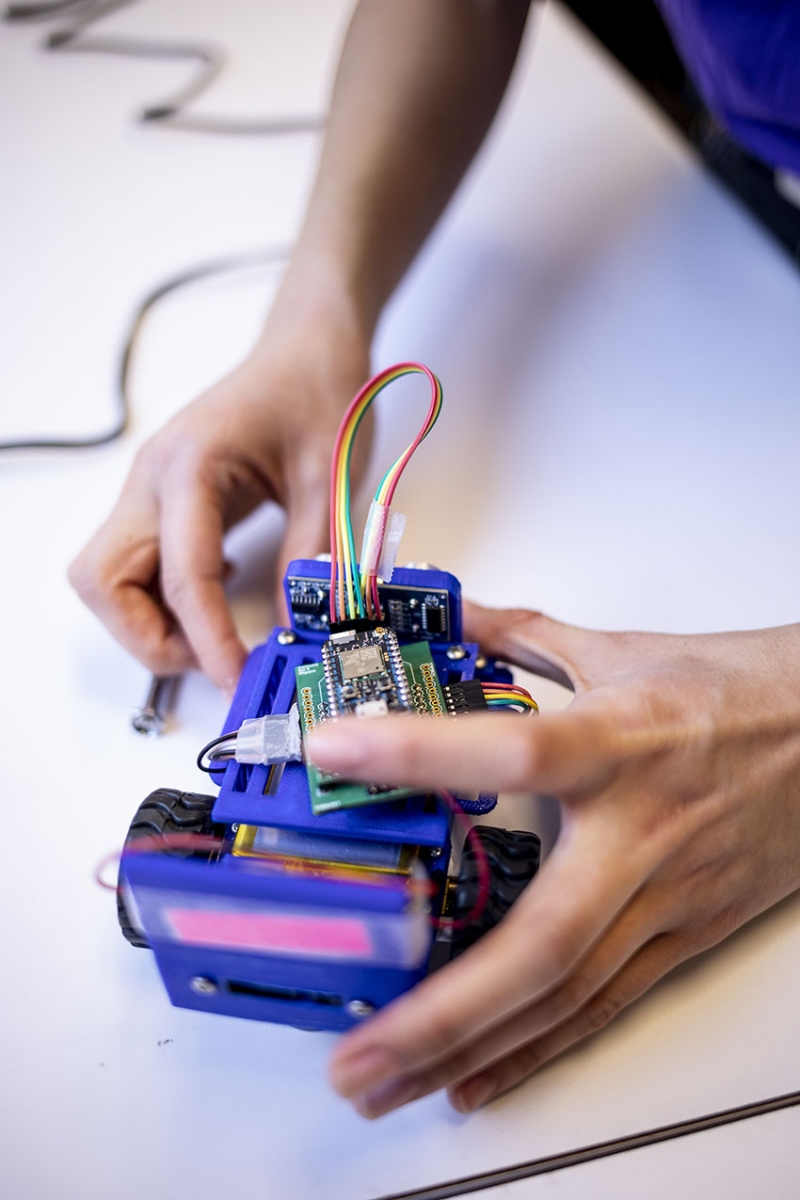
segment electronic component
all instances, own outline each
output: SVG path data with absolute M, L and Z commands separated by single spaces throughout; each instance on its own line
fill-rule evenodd
M 341 631 L 322 646 L 322 663 L 303 664 L 296 669 L 297 694 L 304 738 L 318 723 L 350 713 L 367 719 L 405 710 L 425 715 L 442 715 L 446 711 L 445 698 L 438 680 L 428 643 L 416 643 L 400 647 L 393 630 L 381 626 L 372 631 Z M 309 761 L 307 768 L 312 808 L 315 814 L 400 798 L 413 794 L 413 789 L 400 789 L 389 786 L 357 784 L 320 771 Z
M 449 642 L 458 638 L 452 629 L 449 594 L 446 589 L 407 586 L 394 582 L 390 584 L 378 583 L 378 592 L 383 609 L 384 623 L 405 640 L 423 636 L 434 642 Z M 287 582 L 288 598 L 293 627 L 299 631 L 325 633 L 330 629 L 330 580 L 289 575 Z M 394 575 L 402 576 L 405 572 L 400 568 Z
M 470 679 L 448 684 L 443 689 L 444 699 L 447 710 L 450 714 L 455 715 L 476 711 L 488 711 L 488 705 L 484 695 L 483 686 L 479 679 Z
M 339 656 L 339 665 L 343 682 L 361 679 L 365 677 L 379 675 L 385 672 L 385 662 L 381 648 L 374 644 L 365 644 L 341 652 Z
M 396 633 L 387 627 L 379 626 L 372 630 L 347 630 L 336 633 L 322 646 L 322 660 L 326 697 L 326 715 L 335 717 L 349 712 L 354 713 L 367 702 L 382 700 L 388 710 L 395 711 L 411 708 L 412 699 Z
M 239 825 L 232 851 L 236 856 L 255 857 L 278 861 L 283 865 L 310 872 L 345 869 L 386 874 L 409 875 L 418 859 L 418 848 L 401 843 L 368 841 L 311 835 L 288 829 L 266 826 Z

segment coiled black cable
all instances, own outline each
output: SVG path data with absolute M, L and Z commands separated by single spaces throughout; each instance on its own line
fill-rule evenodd
M 53 52 L 113 54 L 133 58 L 195 60 L 199 68 L 195 78 L 167 99 L 147 105 L 138 115 L 138 121 L 194 132 L 229 135 L 277 135 L 319 131 L 326 123 L 323 116 L 307 115 L 248 119 L 192 115 L 184 110 L 204 92 L 225 68 L 228 58 L 225 48 L 215 43 L 143 39 L 127 35 L 86 35 L 86 30 L 100 20 L 140 0 L 50 0 L 46 3 L 10 4 L 3 13 L 3 20 L 13 23 L 43 22 L 64 16 L 70 19 L 52 31 L 43 42 L 43 49 Z
M 86 35 L 87 28 L 108 15 L 138 2 L 138 0 L 49 0 L 45 3 L 10 4 L 1 16 L 10 23 L 44 22 L 63 17 L 69 19 L 49 33 L 42 46 L 52 52 L 87 52 L 156 59 L 194 59 L 200 66 L 195 78 L 169 98 L 147 106 L 137 117 L 141 122 L 207 134 L 244 135 L 279 135 L 318 131 L 324 126 L 324 118 L 315 116 L 294 116 L 251 120 L 193 116 L 184 110 L 219 76 L 227 61 L 226 49 L 215 44 L 164 41 L 123 36 Z M 116 417 L 109 429 L 91 437 L 49 437 L 0 441 L 0 452 L 20 450 L 72 450 L 99 447 L 117 440 L 128 428 L 131 413 L 129 380 L 132 358 L 139 332 L 150 309 L 168 293 L 213 275 L 261 263 L 277 263 L 288 257 L 289 248 L 269 248 L 197 265 L 157 285 L 138 305 L 125 336 L 119 365 L 116 395 Z
M 116 393 L 117 419 L 108 431 L 86 438 L 47 438 L 0 441 L 0 451 L 50 449 L 83 449 L 103 446 L 116 440 L 125 432 L 130 421 L 131 409 L 129 384 L 132 360 L 139 333 L 149 311 L 165 296 L 183 287 L 215 275 L 260 264 L 280 263 L 288 257 L 289 248 L 276 247 L 215 260 L 189 268 L 159 284 L 145 296 L 136 309 L 127 330 L 119 363 Z

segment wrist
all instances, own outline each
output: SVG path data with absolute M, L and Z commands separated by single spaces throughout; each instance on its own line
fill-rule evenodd
M 295 331 L 314 330 L 318 335 L 344 339 L 345 343 L 369 348 L 380 313 L 366 303 L 364 291 L 354 272 L 334 252 L 311 249 L 300 242 L 288 265 L 264 329 L 264 336 L 269 337 L 274 333 L 292 337 Z
M 371 330 L 345 281 L 321 264 L 304 260 L 303 264 L 291 263 L 272 306 L 261 334 L 243 365 L 249 378 L 285 378 L 295 388 L 299 383 L 308 396 L 322 395 L 337 408 L 347 403 L 369 375 Z

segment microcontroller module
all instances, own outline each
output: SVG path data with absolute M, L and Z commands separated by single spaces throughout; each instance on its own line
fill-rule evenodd
M 334 634 L 322 647 L 322 663 L 305 664 L 296 669 L 297 696 L 303 736 L 307 736 L 317 724 L 349 714 L 365 719 L 383 716 L 391 712 L 407 712 L 438 716 L 447 711 L 428 642 L 400 646 L 392 629 L 380 626 L 370 631 L 346 631 Z M 357 784 L 322 772 L 308 762 L 308 774 L 312 808 L 315 814 L 366 804 L 399 799 L 414 793 L 412 789 L 400 789 L 387 786 Z

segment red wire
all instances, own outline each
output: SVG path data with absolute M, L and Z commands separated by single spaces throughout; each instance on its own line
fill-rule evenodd
M 220 850 L 224 844 L 222 840 L 206 835 L 187 832 L 183 833 L 156 834 L 139 837 L 119 851 L 114 851 L 104 856 L 95 869 L 95 881 L 102 887 L 108 890 L 117 891 L 117 884 L 108 883 L 103 877 L 104 871 L 111 862 L 119 860 L 132 853 L 144 853 L 154 850 L 172 849 L 207 850 Z
M 438 387 L 436 379 L 432 372 L 422 364 L 411 362 L 405 362 L 392 369 L 396 370 L 408 367 L 423 372 L 431 385 L 432 393 L 428 413 L 424 424 L 400 461 L 397 471 L 386 496 L 386 507 L 391 506 L 396 488 L 402 474 L 410 458 L 414 453 L 426 435 L 430 423 L 435 413 L 438 394 Z
M 528 691 L 519 685 L 506 683 L 499 683 L 488 681 L 482 681 L 482 686 L 488 690 L 495 690 L 515 692 L 528 696 L 530 695 Z
M 344 436 L 354 410 L 374 381 L 370 380 L 358 392 L 348 407 L 339 428 L 333 451 L 329 496 L 329 527 L 331 562 L 330 593 L 330 616 L 332 621 L 336 620 L 337 561 L 336 546 L 336 496 L 337 466 L 341 454 Z M 339 591 L 342 592 L 340 608 L 343 615 L 343 583 L 339 581 Z

